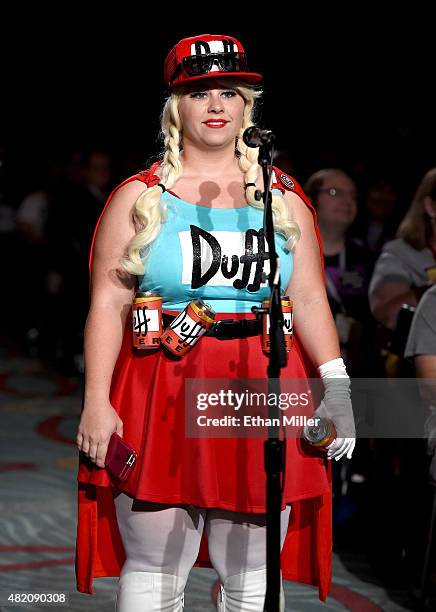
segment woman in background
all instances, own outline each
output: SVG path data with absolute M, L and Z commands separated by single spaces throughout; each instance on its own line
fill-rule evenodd
M 390 241 L 385 244 L 375 266 L 369 289 L 370 308 L 375 318 L 388 329 L 395 330 L 397 323 L 397 318 L 403 304 L 415 307 L 423 294 L 435 280 L 436 274 L 428 270 L 436 265 L 436 167 L 427 172 L 419 185 L 409 209 L 399 226 L 395 239 Z
M 371 255 L 365 246 L 351 235 L 350 230 L 357 214 L 357 190 L 354 181 L 342 170 L 335 168 L 320 169 L 310 176 L 305 185 L 304 189 L 315 207 L 322 240 L 323 255 L 328 299 L 337 328 L 341 346 L 341 353 L 347 363 L 351 376 L 370 376 L 372 360 L 369 355 L 370 342 L 363 342 L 362 339 L 372 333 L 372 320 L 368 300 L 368 288 L 372 270 Z

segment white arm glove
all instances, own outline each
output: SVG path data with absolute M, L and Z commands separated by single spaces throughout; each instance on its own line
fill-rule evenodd
M 350 380 L 348 375 L 342 358 L 336 358 L 325 363 L 318 367 L 318 371 L 323 381 L 325 392 L 323 398 L 314 415 L 330 419 L 334 423 L 338 436 L 327 448 L 327 458 L 339 460 L 345 453 L 350 460 L 354 449 L 356 441 L 355 425 L 351 402 L 351 397 Z

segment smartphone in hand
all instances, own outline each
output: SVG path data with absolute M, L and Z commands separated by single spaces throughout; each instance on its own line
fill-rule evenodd
M 105 466 L 109 473 L 116 478 L 122 481 L 126 480 L 130 474 L 135 464 L 137 458 L 137 454 L 134 449 L 129 446 L 115 431 L 111 436 L 106 455 L 105 462 Z

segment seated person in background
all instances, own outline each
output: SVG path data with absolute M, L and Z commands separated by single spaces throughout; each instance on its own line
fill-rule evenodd
M 371 311 L 377 321 L 390 330 L 395 330 L 397 323 L 397 318 L 402 305 L 416 306 L 422 295 L 435 279 L 435 275 L 426 269 L 436 266 L 436 168 L 432 168 L 424 177 L 418 188 L 412 203 L 399 227 L 395 239 L 386 243 L 376 263 L 369 287 L 369 298 Z
M 394 184 L 390 179 L 383 177 L 373 177 L 369 182 L 366 192 L 366 196 L 361 210 L 356 221 L 357 228 L 356 237 L 360 238 L 371 253 L 374 259 L 378 257 L 384 244 L 389 240 L 393 239 L 400 220 L 397 218 L 398 192 Z
M 436 485 L 436 364 L 436 284 L 424 294 L 415 312 L 407 342 L 404 357 L 409 358 L 414 358 L 415 367 L 419 385 L 420 393 L 423 399 L 427 403 L 431 413 L 425 423 L 425 435 L 428 441 L 427 446 L 427 452 L 432 458 L 430 468 L 430 478 Z
M 360 240 L 354 239 L 350 234 L 350 227 L 357 216 L 357 191 L 354 181 L 340 169 L 330 168 L 320 170 L 310 176 L 305 186 L 305 190 L 315 207 L 322 240 L 327 293 L 331 310 L 335 320 L 341 344 L 342 357 L 347 359 L 352 375 L 369 376 L 368 364 L 371 360 L 365 357 L 362 345 L 368 346 L 369 342 L 362 342 L 362 336 L 367 337 L 367 326 L 372 324 L 368 300 L 368 286 L 372 270 L 370 254 Z

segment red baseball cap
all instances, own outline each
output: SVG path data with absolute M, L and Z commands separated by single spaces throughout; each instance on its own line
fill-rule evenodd
M 164 79 L 166 84 L 170 88 L 183 84 L 207 78 L 226 77 L 236 77 L 250 84 L 258 83 L 263 78 L 261 74 L 249 72 L 245 50 L 241 43 L 235 37 L 218 34 L 203 34 L 180 40 L 171 50 L 166 57 L 164 65 Z

